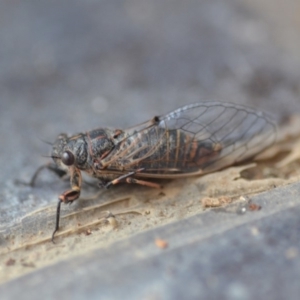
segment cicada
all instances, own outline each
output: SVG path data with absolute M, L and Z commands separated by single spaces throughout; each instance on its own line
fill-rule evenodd
M 167 114 L 156 116 L 142 124 L 125 129 L 100 128 L 70 136 L 64 133 L 60 134 L 53 145 L 51 156 L 54 162 L 39 168 L 33 177 L 32 184 L 36 178 L 37 174 L 44 168 L 48 168 L 60 176 L 69 174 L 71 188 L 60 195 L 58 200 L 55 229 L 52 235 L 52 239 L 59 228 L 60 208 L 62 203 L 70 203 L 79 198 L 81 190 L 83 172 L 97 179 L 100 187 L 108 187 L 122 182 L 138 184 L 153 187 L 159 187 L 159 184 L 148 180 L 151 179 L 166 179 L 200 175 L 219 170 L 253 157 L 274 143 L 276 135 L 276 127 L 267 114 L 241 105 L 217 102 L 204 102 L 184 106 Z

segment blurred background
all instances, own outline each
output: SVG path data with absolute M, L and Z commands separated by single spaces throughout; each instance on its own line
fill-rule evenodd
M 200 0 L 90 0 L 82 1 L 76 0 L 54 1 L 39 0 L 15 1 L 1 0 L 0 5 L 0 138 L 1 142 L 0 163 L 0 229 L 4 231 L 9 223 L 48 201 L 47 197 L 38 200 L 28 196 L 32 192 L 14 184 L 15 179 L 29 180 L 37 167 L 47 161 L 41 155 L 47 155 L 50 149 L 40 139 L 52 142 L 60 132 L 74 133 L 98 127 L 109 127 L 124 128 L 149 119 L 155 115 L 168 112 L 185 104 L 201 101 L 222 101 L 246 104 L 271 113 L 277 122 L 300 110 L 300 0 Z M 58 194 L 56 189 L 51 196 Z

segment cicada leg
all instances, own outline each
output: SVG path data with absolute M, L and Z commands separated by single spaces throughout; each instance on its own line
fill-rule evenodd
M 47 169 L 54 173 L 60 178 L 62 178 L 66 176 L 68 174 L 63 170 L 59 169 L 55 164 L 51 163 L 40 166 L 37 170 L 36 170 L 31 179 L 30 182 L 25 182 L 17 180 L 14 182 L 17 184 L 27 185 L 33 187 L 35 184 L 37 178 L 41 172 L 42 170 Z
M 52 237 L 52 241 L 54 244 L 54 238 L 55 234 L 59 229 L 60 214 L 61 204 L 62 202 L 71 204 L 74 200 L 78 199 L 80 195 L 81 187 L 82 180 L 80 171 L 78 169 L 74 168 L 70 168 L 70 172 L 71 178 L 70 176 L 71 189 L 66 191 L 59 196 L 57 207 L 56 216 L 56 222 L 55 229 L 53 232 Z
M 141 185 L 150 187 L 155 188 L 161 188 L 161 185 L 160 185 L 156 183 L 151 182 L 142 180 L 139 180 L 135 178 L 130 177 L 126 179 L 126 182 L 131 184 L 132 183 Z
M 51 163 L 48 164 L 44 165 L 43 165 L 37 169 L 32 178 L 30 182 L 30 186 L 34 186 L 36 180 L 39 174 L 43 169 L 47 169 L 54 173 L 55 174 L 60 178 L 62 178 L 67 175 L 66 171 L 63 170 L 58 168 L 55 164 Z
M 131 172 L 130 172 L 119 177 L 105 184 L 105 188 L 109 188 L 111 185 L 115 185 L 121 182 L 133 183 L 151 187 L 156 188 L 160 188 L 162 187 L 158 184 L 146 181 L 140 180 L 138 180 L 134 178 L 132 178 L 134 175 L 142 171 L 144 169 L 142 168 L 135 171 Z

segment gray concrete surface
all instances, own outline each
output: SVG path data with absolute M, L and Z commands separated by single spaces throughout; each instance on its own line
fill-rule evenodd
M 135 124 L 188 103 L 204 100 L 217 100 L 247 104 L 272 113 L 277 121 L 300 110 L 299 59 L 274 37 L 277 33 L 268 22 L 245 2 L 229 0 L 206 1 L 137 1 L 133 0 L 81 1 L 31 1 L 4 1 L 0 3 L 0 136 L 1 143 L 0 164 L 0 244 L 3 250 L 8 246 L 10 233 L 26 214 L 51 202 L 63 185 L 45 173 L 41 179 L 41 186 L 33 189 L 15 184 L 15 179 L 28 180 L 38 166 L 48 160 L 40 156 L 49 154 L 49 146 L 39 140 L 53 141 L 59 132 L 76 132 L 102 126 L 125 127 Z M 94 299 L 119 299 L 126 295 L 128 299 L 182 299 L 183 295 L 192 299 L 298 299 L 300 288 L 296 279 L 299 275 L 299 257 L 290 260 L 283 254 L 290 249 L 299 249 L 299 224 L 297 217 L 299 188 L 298 184 L 266 194 L 257 200 L 269 205 L 256 218 L 254 213 L 244 218 L 241 224 L 234 222 L 226 227 L 226 214 L 216 218 L 215 212 L 208 211 L 204 216 L 215 221 L 198 230 L 197 216 L 118 242 L 111 248 L 98 250 L 90 254 L 61 262 L 1 285 L 1 299 L 13 299 L 22 294 L 23 299 L 49 298 L 56 297 L 81 299 L 88 294 Z M 148 240 L 165 230 L 174 233 L 170 237 L 170 249 L 162 254 L 157 249 L 142 260 L 130 256 L 131 250 L 149 248 Z M 264 234 L 257 237 L 249 234 L 249 228 L 255 226 Z M 274 214 L 271 203 L 276 197 L 280 209 Z
M 99 249 L 87 255 L 65 261 L 4 285 L 0 290 L 8 299 L 14 299 L 23 294 L 22 299 L 55 299 L 59 298 L 86 299 L 281 299 L 298 299 L 299 291 L 300 262 L 297 252 L 300 246 L 300 236 L 299 203 L 300 183 L 283 188 L 279 188 L 252 198 L 255 203 L 263 206 L 263 210 L 240 215 L 220 210 L 192 217 L 182 221 L 118 242 L 106 249 Z M 169 248 L 162 250 L 154 246 L 153 239 L 158 236 L 168 237 Z M 283 198 L 288 200 L 283 202 Z

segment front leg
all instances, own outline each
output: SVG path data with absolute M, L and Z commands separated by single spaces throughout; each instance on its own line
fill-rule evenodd
M 49 163 L 47 164 L 42 166 L 37 169 L 30 182 L 30 186 L 34 186 L 35 184 L 36 179 L 41 171 L 44 169 L 48 169 L 49 170 L 55 174 L 61 179 L 67 178 L 67 172 L 59 168 L 54 164 L 53 163 Z
M 80 195 L 82 179 L 80 171 L 74 167 L 70 167 L 70 177 L 71 189 L 66 191 L 59 196 L 58 205 L 57 203 L 56 222 L 55 229 L 52 235 L 52 241 L 54 244 L 54 239 L 55 233 L 59 230 L 60 212 L 61 204 L 62 202 L 71 204 L 74 200 L 78 199 Z
M 49 170 L 58 176 L 59 178 L 64 179 L 68 175 L 66 171 L 63 170 L 58 168 L 55 164 L 51 163 L 50 163 L 43 165 L 38 168 L 33 175 L 29 183 L 17 180 L 16 181 L 15 180 L 16 184 L 28 185 L 32 187 L 34 186 L 37 178 L 41 172 L 42 170 L 47 169 Z

